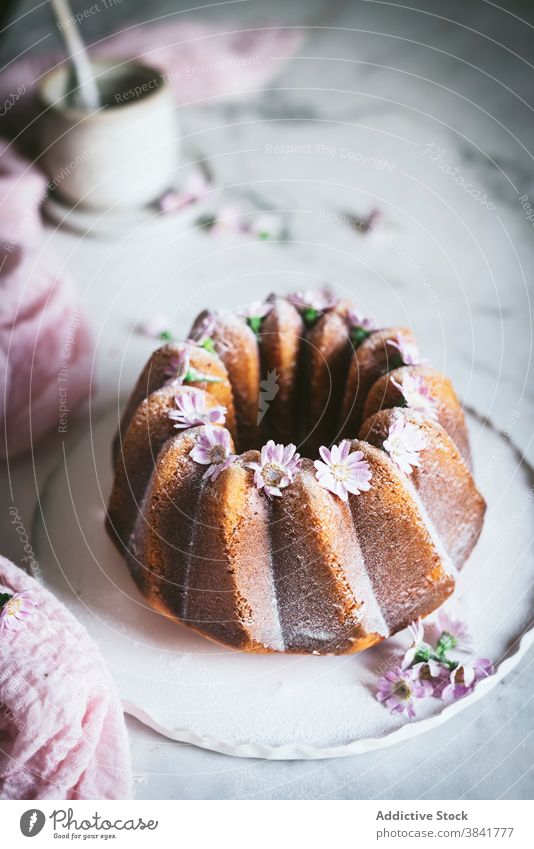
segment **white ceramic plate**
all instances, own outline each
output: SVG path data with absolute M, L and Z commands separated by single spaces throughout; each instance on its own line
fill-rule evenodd
M 126 711 L 167 737 L 231 755 L 275 759 L 305 759 L 346 756 L 390 745 L 417 735 L 446 720 L 488 692 L 516 664 L 533 640 L 531 628 L 534 571 L 532 473 L 507 439 L 471 413 L 469 421 L 477 480 L 489 506 L 482 538 L 459 580 L 452 604 L 455 613 L 468 620 L 476 639 L 478 655 L 493 659 L 497 674 L 480 683 L 472 696 L 448 706 L 433 698 L 421 703 L 415 722 L 391 715 L 374 697 L 377 679 L 399 658 L 408 644 L 405 633 L 359 655 L 344 657 L 248 655 L 223 649 L 150 610 L 138 592 L 125 565 L 104 532 L 105 505 L 111 486 L 110 446 L 117 419 L 112 413 L 98 420 L 62 460 L 47 483 L 35 522 L 35 544 L 46 585 L 62 599 L 95 639 L 112 670 Z

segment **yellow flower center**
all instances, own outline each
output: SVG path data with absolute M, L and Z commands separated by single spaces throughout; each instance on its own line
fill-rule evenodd
M 342 482 L 347 481 L 350 477 L 350 473 L 349 468 L 345 465 L 341 463 L 336 463 L 331 466 L 331 473 L 336 480 Z
M 282 480 L 286 473 L 283 469 L 274 463 L 269 463 L 264 466 L 263 471 L 263 475 L 264 479 L 268 485 L 273 486 L 278 486 Z
M 410 698 L 412 692 L 410 686 L 404 680 L 400 680 L 402 681 L 397 682 L 395 686 L 394 693 L 397 698 L 406 700 Z
M 212 447 L 210 453 L 210 458 L 212 463 L 217 464 L 223 462 L 227 457 L 225 446 L 217 445 Z
M 8 616 L 12 616 L 16 615 L 19 611 L 22 605 L 22 599 L 18 598 L 12 598 L 5 604 L 5 608 Z

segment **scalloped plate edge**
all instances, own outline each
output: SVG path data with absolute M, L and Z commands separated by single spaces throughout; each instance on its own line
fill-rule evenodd
M 522 637 L 515 651 L 500 663 L 495 674 L 479 683 L 474 691 L 468 696 L 447 706 L 437 714 L 427 719 L 405 724 L 400 728 L 381 737 L 365 738 L 334 747 L 317 747 L 299 744 L 294 745 L 272 746 L 255 743 L 232 744 L 207 735 L 201 736 L 187 729 L 177 729 L 172 731 L 162 726 L 145 710 L 127 701 L 123 701 L 124 711 L 166 738 L 223 754 L 243 758 L 256 758 L 270 760 L 306 760 L 347 757 L 388 747 L 424 733 L 442 724 L 489 693 L 518 663 L 534 643 L 534 628 L 531 627 Z

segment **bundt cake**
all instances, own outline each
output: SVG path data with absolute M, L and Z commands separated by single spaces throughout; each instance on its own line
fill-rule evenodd
M 323 293 L 312 292 L 268 299 L 232 313 L 200 313 L 184 343 L 162 345 L 149 359 L 127 404 L 113 448 L 115 475 L 106 524 L 145 599 L 158 611 L 231 648 L 255 652 L 347 653 L 361 651 L 434 611 L 454 591 L 456 571 L 465 563 L 481 531 L 486 506 L 472 479 L 468 437 L 463 412 L 449 380 L 422 360 L 411 332 L 405 327 L 380 328 L 345 303 Z

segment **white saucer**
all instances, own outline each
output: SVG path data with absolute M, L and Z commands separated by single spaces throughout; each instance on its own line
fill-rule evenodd
M 378 677 L 393 665 L 408 644 L 405 633 L 359 655 L 344 657 L 248 655 L 223 649 L 152 611 L 139 594 L 123 562 L 104 531 L 105 506 L 111 485 L 110 445 L 117 424 L 115 411 L 95 422 L 50 476 L 37 512 L 34 540 L 45 582 L 89 630 L 110 666 L 127 711 L 167 737 L 235 756 L 286 759 L 340 757 L 368 751 L 408 739 L 442 723 L 490 691 L 517 662 L 534 640 L 531 628 L 534 571 L 532 472 L 506 438 L 474 415 L 468 415 L 478 483 L 489 505 L 482 538 L 460 578 L 452 604 L 455 613 L 468 620 L 476 638 L 478 655 L 494 660 L 497 674 L 479 684 L 473 695 L 449 706 L 431 698 L 420 704 L 417 721 L 391 715 L 374 697 Z

